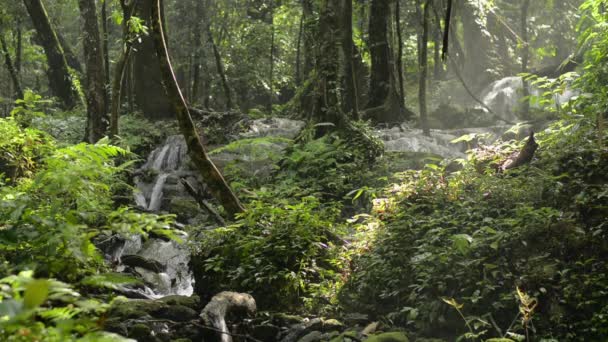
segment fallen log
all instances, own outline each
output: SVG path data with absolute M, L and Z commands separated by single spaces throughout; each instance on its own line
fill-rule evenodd
M 530 163 L 533 158 L 535 153 L 539 146 L 535 139 L 533 130 L 531 132 L 527 142 L 522 149 L 518 152 L 512 155 L 506 160 L 501 163 L 499 170 L 499 172 L 503 172 L 507 170 L 516 168 Z

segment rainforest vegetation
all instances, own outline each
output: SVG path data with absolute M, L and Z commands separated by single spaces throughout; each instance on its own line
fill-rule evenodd
M 608 341 L 608 155 L 606 121 L 608 114 L 608 2 L 597 0 L 0 0 L 0 341 L 48 341 L 299 342 Z

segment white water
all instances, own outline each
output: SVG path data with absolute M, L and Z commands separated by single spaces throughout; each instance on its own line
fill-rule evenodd
M 523 94 L 523 81 L 521 77 L 517 76 L 510 76 L 496 81 L 489 85 L 482 93 L 481 99 L 495 114 L 505 121 L 514 123 L 520 120 L 517 114 L 522 104 Z M 556 106 L 561 106 L 578 94 L 572 90 L 567 88 L 561 93 L 552 96 Z M 530 96 L 540 96 L 545 91 L 534 86 L 530 87 Z M 539 108 L 539 104 L 532 101 L 531 106 L 534 108 Z

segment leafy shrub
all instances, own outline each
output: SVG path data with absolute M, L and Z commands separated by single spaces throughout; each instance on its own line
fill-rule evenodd
M 128 340 L 117 335 L 103 332 L 99 330 L 96 318 L 110 306 L 92 299 L 84 299 L 67 284 L 51 279 L 34 279 L 32 271 L 26 271 L 0 279 L 0 338 L 4 341 L 46 341 L 50 342 L 77 341 L 97 341 L 116 342 Z
M 285 200 L 280 200 L 272 206 L 260 201 L 254 201 L 248 204 L 248 210 L 235 225 L 207 232 L 200 247 L 199 256 L 195 258 L 193 267 L 195 271 L 196 283 L 200 291 L 213 296 L 218 290 L 227 289 L 252 292 L 261 307 L 292 308 L 303 302 L 310 308 L 322 304 L 329 304 L 334 296 L 340 277 L 339 270 L 343 268 L 343 259 L 339 240 L 336 236 L 340 229 L 332 224 L 338 214 L 334 208 L 324 208 L 314 197 L 304 197 L 300 203 L 290 204 Z
M 606 192 L 608 165 L 605 152 L 597 148 L 597 131 L 589 120 L 582 117 L 556 123 L 538 139 L 541 147 L 538 158 L 532 165 L 510 171 L 503 175 L 484 171 L 483 166 L 495 170 L 491 165 L 479 160 L 495 160 L 491 154 L 481 159 L 476 154 L 462 170 L 451 174 L 436 166 L 405 173 L 402 182 L 391 187 L 384 200 L 378 201 L 375 217 L 360 226 L 375 224 L 378 228 L 368 235 L 368 252 L 355 259 L 353 273 L 342 293 L 342 302 L 349 308 L 385 315 L 396 323 L 413 326 L 428 332 L 432 329 L 455 333 L 462 332 L 463 325 L 440 297 L 454 298 L 467 305 L 468 319 L 482 325 L 487 337 L 498 334 L 493 325 L 507 328 L 518 310 L 518 302 L 512 291 L 517 286 L 538 300 L 539 306 L 533 323 L 539 336 L 567 336 L 569 340 L 595 340 L 601 336 L 601 316 L 596 313 L 606 309 L 608 282 L 604 279 L 605 265 L 600 261 L 608 251 L 604 242 L 607 203 Z M 498 155 L 508 155 L 498 147 L 494 152 Z M 508 143 L 504 148 L 512 149 Z
M 37 274 L 58 277 L 65 280 L 74 281 L 84 275 L 104 269 L 105 265 L 91 239 L 102 231 L 113 231 L 127 235 L 135 233 L 143 233 L 151 230 L 166 236 L 170 218 L 144 214 L 133 213 L 126 209 L 115 209 L 112 196 L 116 189 L 124 186 L 120 176 L 133 162 L 116 164 L 117 157 L 127 158 L 129 154 L 124 150 L 101 141 L 97 145 L 79 144 L 52 151 L 43 161 L 38 172 L 29 179 L 22 179 L 16 186 L 0 188 L 0 250 L 5 258 L 17 269 L 36 267 Z
M 54 145 L 52 139 L 43 132 L 27 128 L 22 128 L 14 118 L 0 118 L 0 173 L 5 177 L 0 177 L 0 182 L 6 177 L 14 182 L 23 177 L 29 177 L 33 175 L 39 167 L 40 160 L 49 154 L 52 150 Z

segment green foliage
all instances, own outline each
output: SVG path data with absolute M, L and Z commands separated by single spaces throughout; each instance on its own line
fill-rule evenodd
M 30 265 L 40 274 L 54 276 L 73 281 L 84 275 L 105 268 L 103 260 L 90 239 L 103 231 L 116 232 L 126 235 L 153 231 L 157 234 L 172 237 L 169 228 L 171 218 L 132 212 L 125 208 L 114 209 L 113 193 L 126 186 L 121 179 L 121 174 L 132 165 L 132 161 L 121 164 L 116 163 L 118 158 L 129 158 L 129 153 L 102 140 L 97 145 L 80 144 L 50 151 L 35 174 L 29 179 L 24 178 L 13 186 L 0 188 L 0 250 L 5 258 L 17 269 Z
M 333 225 L 338 213 L 335 208 L 323 206 L 315 197 L 306 197 L 292 205 L 288 200 L 279 200 L 271 206 L 261 201 L 254 201 L 248 204 L 248 211 L 241 216 L 236 225 L 218 229 L 207 233 L 200 248 L 201 254 L 193 266 L 204 270 L 203 277 L 199 279 L 205 291 L 212 293 L 223 288 L 251 292 L 260 306 L 278 308 L 294 308 L 303 303 L 309 308 L 317 308 L 322 304 L 331 304 L 340 283 L 340 271 L 344 266 L 341 243 L 336 234 L 340 233 L 340 228 Z
M 53 148 L 53 142 L 45 133 L 32 129 L 26 128 L 22 128 L 14 118 L 0 119 L 0 176 L 0 185 L 6 176 L 12 183 L 23 177 L 29 177 L 33 175 L 39 167 L 40 160 L 49 154 Z
M 53 279 L 34 279 L 32 271 L 24 271 L 17 275 L 13 275 L 0 279 L 0 338 L 4 341 L 39 341 L 52 342 L 75 341 L 109 341 L 116 342 L 128 340 L 117 335 L 99 331 L 96 318 L 110 306 L 91 299 L 83 299 L 78 292 L 74 291 L 70 285 Z
M 15 101 L 16 106 L 14 108 L 11 112 L 11 116 L 22 126 L 27 127 L 31 125 L 33 119 L 36 118 L 44 117 L 45 115 L 43 111 L 45 107 L 53 103 L 51 100 L 43 99 L 41 95 L 37 94 L 30 89 L 26 89 L 24 92 L 24 97 Z
M 593 340 L 601 336 L 597 312 L 605 310 L 608 282 L 604 279 L 605 265 L 599 261 L 608 251 L 604 242 L 605 235 L 607 164 L 604 150 L 597 148 L 596 131 L 589 120 L 580 118 L 559 122 L 537 137 L 542 148 L 538 162 L 497 177 L 494 165 L 483 160 L 500 160 L 518 147 L 510 144 L 482 150 L 486 154 L 474 154 L 461 172 L 449 173 L 441 167 L 430 167 L 425 170 L 406 172 L 400 184 L 392 185 L 385 198 L 376 200 L 376 217 L 369 218 L 357 227 L 357 231 L 368 231 L 364 236 L 369 252 L 355 259 L 355 269 L 341 296 L 347 307 L 387 315 L 392 321 L 422 329 L 438 329 L 457 332 L 463 327 L 438 297 L 454 297 L 466 303 L 470 316 L 465 319 L 475 326 L 475 334 L 483 330 L 486 338 L 498 333 L 489 322 L 494 320 L 499 327 L 508 328 L 520 302 L 511 290 L 517 285 L 539 301 L 534 321 L 537 335 L 544 336 L 567 336 L 569 340 Z M 522 324 L 514 326 L 513 333 L 524 334 Z

